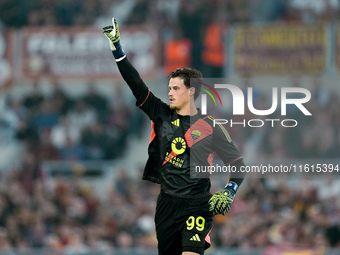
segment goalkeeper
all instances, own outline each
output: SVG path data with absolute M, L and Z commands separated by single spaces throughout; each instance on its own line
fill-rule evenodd
M 236 193 L 244 178 L 231 178 L 223 190 L 213 195 L 210 192 L 211 184 L 209 178 L 190 178 L 190 166 L 199 165 L 209 165 L 213 154 L 217 153 L 224 163 L 239 168 L 244 165 L 241 155 L 233 144 L 227 131 L 220 125 L 213 126 L 213 118 L 209 116 L 201 116 L 199 109 L 195 108 L 194 100 L 198 97 L 203 79 L 201 72 L 191 68 L 180 68 L 173 71 L 169 77 L 169 105 L 163 102 L 151 92 L 140 77 L 136 69 L 132 66 L 123 50 L 120 40 L 120 34 L 117 21 L 113 18 L 113 25 L 102 28 L 104 35 L 109 39 L 110 47 L 120 72 L 136 99 L 136 105 L 147 114 L 152 122 L 152 131 L 148 151 L 149 157 L 144 170 L 143 179 L 158 183 L 162 186 L 157 202 L 155 221 L 159 255 L 169 254 L 174 255 L 179 254 L 203 254 L 210 245 L 209 234 L 212 228 L 214 215 L 219 214 L 226 215 L 230 209 Z M 190 82 L 190 79 L 195 79 L 195 82 Z

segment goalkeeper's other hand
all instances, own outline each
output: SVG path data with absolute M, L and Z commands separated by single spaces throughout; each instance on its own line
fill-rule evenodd
M 211 197 L 209 201 L 210 207 L 209 209 L 214 215 L 221 214 L 224 216 L 228 213 L 230 209 L 236 193 L 238 186 L 235 182 L 230 182 L 225 186 L 224 190 L 217 192 Z
M 112 19 L 112 23 L 113 25 L 103 27 L 103 31 L 104 35 L 108 38 L 110 43 L 110 47 L 115 58 L 118 61 L 124 58 L 125 57 L 125 53 L 122 48 L 120 44 L 120 33 L 118 23 L 114 17 Z

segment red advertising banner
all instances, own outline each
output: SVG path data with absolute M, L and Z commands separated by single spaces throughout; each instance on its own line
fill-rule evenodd
M 45 27 L 41 28 L 30 28 L 24 29 L 21 42 L 22 56 L 22 73 L 25 78 L 45 77 L 54 78 L 110 78 L 118 76 L 118 70 L 111 52 L 108 39 L 102 34 L 101 29 L 95 28 L 86 28 Z M 152 77 L 155 73 L 157 62 L 157 37 L 155 32 L 149 29 L 142 27 L 122 28 L 121 39 L 122 45 L 130 60 L 140 73 L 143 78 L 147 78 Z
M 9 30 L 0 30 L 0 91 L 5 88 L 12 84 L 13 80 L 14 69 L 13 48 L 13 32 Z
M 281 74 L 319 74 L 324 72 L 326 67 L 326 49 L 327 43 L 326 30 L 326 26 L 271 26 L 269 27 L 244 27 L 236 29 L 234 44 L 234 63 L 235 71 L 242 75 L 262 74 L 266 75 Z

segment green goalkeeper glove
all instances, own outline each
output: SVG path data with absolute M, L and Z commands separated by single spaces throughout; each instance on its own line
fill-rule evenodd
M 230 183 L 227 183 L 223 191 L 216 192 L 210 199 L 209 201 L 210 207 L 209 209 L 214 215 L 221 214 L 224 216 L 228 213 L 230 209 L 236 193 L 238 186 L 237 184 L 233 182 L 228 182 Z
M 120 36 L 119 27 L 117 22 L 115 18 L 113 16 L 112 21 L 113 26 L 109 26 L 103 27 L 103 32 L 105 36 L 109 39 L 110 45 L 111 50 L 116 61 L 118 61 L 122 60 L 126 56 L 120 44 Z

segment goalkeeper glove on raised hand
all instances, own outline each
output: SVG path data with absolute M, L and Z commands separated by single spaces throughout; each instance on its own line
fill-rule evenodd
M 236 193 L 238 186 L 237 184 L 233 182 L 228 182 L 230 183 L 227 183 L 223 191 L 216 192 L 210 199 L 209 201 L 210 207 L 209 209 L 214 215 L 221 214 L 224 216 L 228 213 L 230 209 Z
M 113 16 L 112 21 L 113 26 L 106 26 L 102 28 L 103 30 L 104 35 L 109 39 L 111 51 L 112 51 L 113 55 L 117 62 L 121 60 L 126 57 L 125 53 L 122 48 L 120 42 L 120 36 L 119 27 L 117 22 L 115 18 Z

